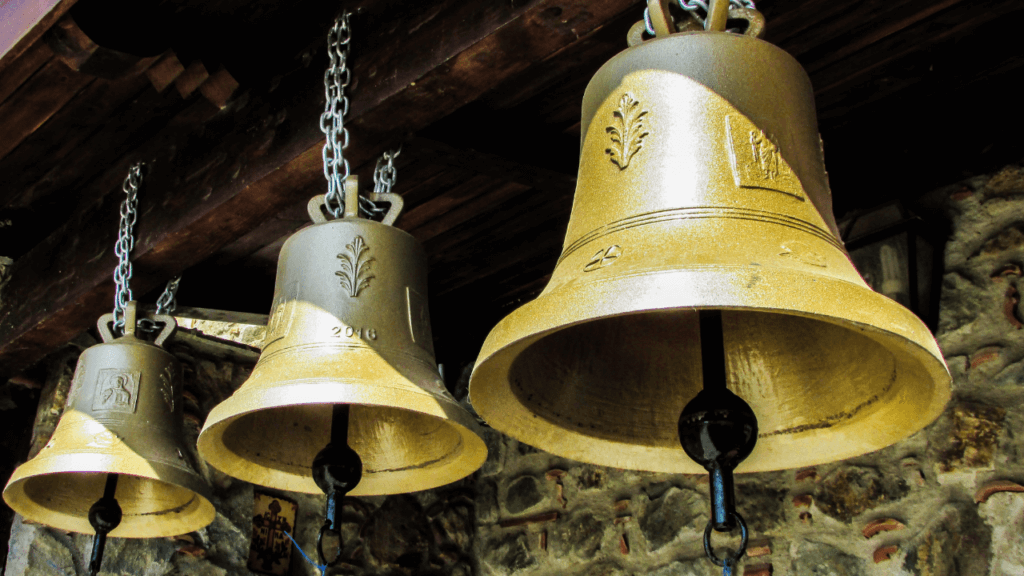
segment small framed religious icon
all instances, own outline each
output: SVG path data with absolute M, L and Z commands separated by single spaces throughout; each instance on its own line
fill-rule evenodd
M 294 533 L 297 513 L 297 504 L 289 499 L 270 494 L 254 491 L 254 507 L 253 524 L 250 551 L 247 567 L 254 572 L 281 576 L 287 573 L 291 557 L 293 544 L 288 535 Z

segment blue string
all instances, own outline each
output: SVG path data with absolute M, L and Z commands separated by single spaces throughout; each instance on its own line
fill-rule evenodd
M 295 547 L 306 561 L 320 571 L 322 576 L 326 573 L 327 565 L 320 565 L 313 561 L 310 557 L 306 555 L 302 548 L 287 531 L 284 531 L 285 535 L 289 538 Z
M 47 558 L 46 561 L 49 565 L 55 569 L 60 571 L 60 575 L 61 574 L 66 576 L 68 572 L 66 568 L 59 566 Z

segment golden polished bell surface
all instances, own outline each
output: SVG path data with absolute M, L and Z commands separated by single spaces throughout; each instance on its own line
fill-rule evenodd
M 332 409 L 335 404 L 351 404 L 348 443 L 363 459 L 362 479 L 350 495 L 390 494 L 422 490 L 450 483 L 476 471 L 487 456 L 475 419 L 448 394 L 435 363 L 426 296 L 426 256 L 418 242 L 404 231 L 354 215 L 329 222 L 317 217 L 320 207 L 316 198 L 310 213 L 318 223 L 297 233 L 284 244 L 279 260 L 275 296 L 265 347 L 251 376 L 231 397 L 212 410 L 199 439 L 199 452 L 211 465 L 228 474 L 259 485 L 307 493 L 320 493 L 311 475 L 312 459 L 330 441 Z
M 502 320 L 488 336 L 471 377 L 470 396 L 474 408 L 494 428 L 556 455 L 613 467 L 689 473 L 704 471 L 681 450 L 676 426 L 682 410 L 702 387 L 698 309 L 722 309 L 729 388 L 753 407 L 760 431 L 754 452 L 736 470 L 740 472 L 792 468 L 843 459 L 882 448 L 919 430 L 940 414 L 950 395 L 950 377 L 933 336 L 913 313 L 869 288 L 854 268 L 838 238 L 816 124 L 810 81 L 797 62 L 780 48 L 746 35 L 697 31 L 654 39 L 628 49 L 607 62 L 589 84 L 583 101 L 582 146 L 577 190 L 562 254 L 543 294 Z
M 78 361 L 65 410 L 51 438 L 39 454 L 16 469 L 2 494 L 9 507 L 28 519 L 63 530 L 90 534 L 95 532 L 88 520 L 89 509 L 103 494 L 107 474 L 120 474 L 115 496 L 124 514 L 121 523 L 109 535 L 121 538 L 146 538 L 170 536 L 196 531 L 212 522 L 215 516 L 208 485 L 189 458 L 182 429 L 182 367 L 175 357 L 158 346 L 134 336 L 134 306 L 129 302 L 125 335 L 113 340 L 108 327 L 112 314 L 100 318 L 100 330 L 105 342 L 85 350 Z M 154 315 L 150 318 L 167 323 L 156 342 L 164 341 L 174 329 L 174 318 Z

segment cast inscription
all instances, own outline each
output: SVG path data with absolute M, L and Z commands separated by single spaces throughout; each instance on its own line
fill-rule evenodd
M 338 338 L 344 337 L 349 338 L 356 338 L 364 340 L 376 340 L 378 335 L 377 330 L 373 328 L 358 328 L 351 326 L 336 326 L 331 328 L 332 336 Z

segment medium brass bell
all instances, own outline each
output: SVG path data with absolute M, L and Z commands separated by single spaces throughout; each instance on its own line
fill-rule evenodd
M 211 411 L 198 442 L 200 454 L 213 466 L 230 475 L 259 485 L 307 493 L 321 492 L 311 470 L 318 453 L 329 443 L 351 446 L 363 463 L 360 481 L 358 468 L 345 491 L 352 495 L 375 495 L 417 491 L 453 482 L 477 470 L 487 456 L 475 419 L 448 394 L 435 363 L 426 296 L 426 255 L 415 238 L 391 225 L 400 209 L 400 195 L 370 195 L 393 203 L 382 223 L 358 217 L 358 193 L 354 177 L 346 183 L 344 218 L 328 221 L 324 215 L 324 195 L 310 201 L 310 216 L 316 224 L 296 233 L 284 245 L 279 259 L 275 296 L 263 352 L 249 379 L 230 397 Z M 349 421 L 341 435 L 332 430 L 332 420 L 342 426 L 345 418 Z M 349 406 L 340 419 L 335 408 Z
M 173 536 L 206 527 L 215 517 L 208 486 L 188 454 L 182 428 L 182 367 L 175 357 L 160 347 L 177 326 L 172 316 L 152 315 L 148 318 L 165 324 L 153 344 L 135 336 L 135 301 L 125 307 L 125 334 L 115 340 L 110 330 L 113 314 L 104 315 L 97 323 L 104 342 L 85 350 L 79 359 L 69 393 L 67 406 L 49 442 L 36 456 L 16 469 L 3 492 L 4 501 L 16 512 L 33 521 L 67 531 L 93 534 L 89 509 L 104 495 L 106 483 L 115 478 L 117 504 L 121 511 L 120 522 L 109 536 L 124 538 L 147 538 Z
M 659 33 L 659 37 L 628 48 L 605 64 L 588 85 L 583 101 L 581 157 L 577 189 L 562 254 L 543 294 L 502 320 L 487 337 L 470 380 L 472 405 L 492 427 L 556 455 L 614 467 L 682 473 L 704 472 L 682 452 L 676 427 L 683 409 L 703 387 L 698 311 L 721 310 L 729 389 L 751 405 L 759 430 L 755 449 L 736 471 L 760 471 L 806 466 L 850 457 L 885 447 L 917 431 L 939 415 L 950 396 L 950 377 L 934 338 L 915 314 L 869 288 L 854 268 L 838 236 L 818 133 L 810 80 L 795 59 L 782 50 L 752 36 L 721 32 Z

